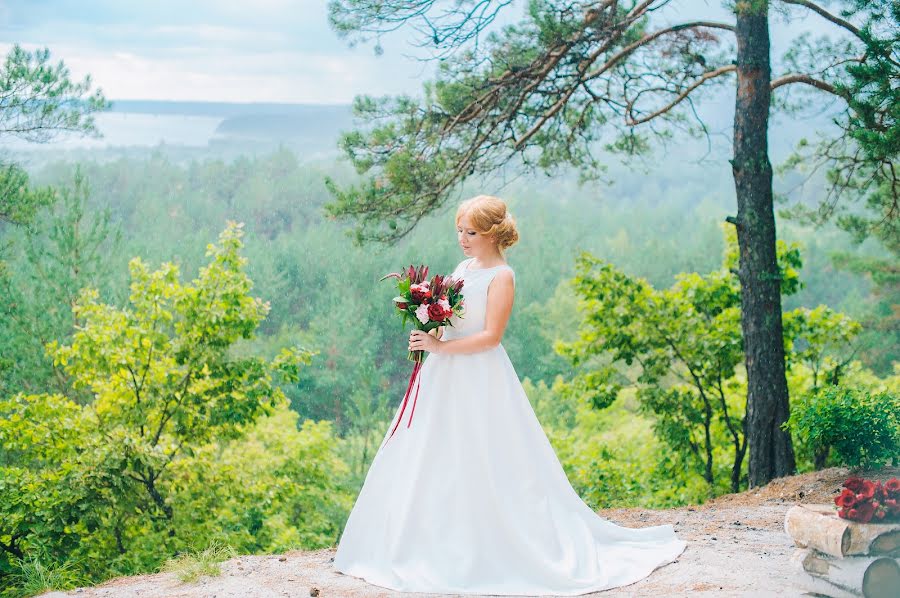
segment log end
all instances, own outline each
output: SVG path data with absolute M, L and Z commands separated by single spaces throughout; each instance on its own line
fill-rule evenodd
M 880 558 L 870 564 L 863 577 L 862 592 L 866 598 L 897 598 L 900 594 L 900 565 L 895 558 Z

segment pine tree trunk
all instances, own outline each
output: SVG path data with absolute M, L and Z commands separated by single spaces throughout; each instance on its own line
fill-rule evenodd
M 763 485 L 774 478 L 792 474 L 796 468 L 790 435 L 779 428 L 789 415 L 788 395 L 784 359 L 780 283 L 776 257 L 776 232 L 773 203 L 772 168 L 768 156 L 767 137 L 771 73 L 767 7 L 766 0 L 750 0 L 740 4 L 736 14 L 737 61 L 737 87 L 734 132 L 734 158 L 732 162 L 738 209 L 736 224 L 740 253 L 739 275 L 742 295 L 742 327 L 748 383 L 747 405 L 749 457 L 749 487 Z

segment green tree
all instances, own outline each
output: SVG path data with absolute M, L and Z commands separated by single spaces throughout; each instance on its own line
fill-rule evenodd
M 110 107 L 99 88 L 91 93 L 91 80 L 88 75 L 81 82 L 72 82 L 68 69 L 62 61 L 52 65 L 49 50 L 45 48 L 30 53 L 15 43 L 0 68 L 0 141 L 10 136 L 33 142 L 44 143 L 64 132 L 86 135 L 98 135 L 92 114 Z M 20 224 L 30 222 L 37 210 L 52 201 L 52 193 L 48 190 L 34 190 L 29 187 L 27 174 L 17 164 L 0 161 L 0 221 Z
M 884 0 L 846 0 L 841 16 L 848 19 L 864 14 L 868 16 L 860 28 L 843 19 L 836 18 L 840 26 L 851 32 L 861 45 L 861 54 L 848 61 L 843 78 L 832 82 L 833 92 L 846 99 L 846 108 L 834 121 L 842 134 L 836 138 L 824 137 L 814 142 L 802 140 L 795 155 L 784 165 L 785 169 L 801 167 L 813 171 L 824 169 L 828 186 L 817 205 L 810 207 L 800 204 L 784 210 L 782 214 L 821 224 L 834 217 L 838 225 L 859 240 L 872 236 L 882 241 L 897 256 L 900 233 L 900 172 L 896 171 L 900 152 L 900 6 L 895 2 Z M 837 51 L 827 39 L 816 42 L 805 41 L 788 57 L 797 68 L 806 68 Z M 853 203 L 863 199 L 865 211 L 852 210 Z
M 886 257 L 860 256 L 841 251 L 833 255 L 833 263 L 839 268 L 868 275 L 873 284 L 873 297 L 861 321 L 866 329 L 867 360 L 886 375 L 900 356 L 900 315 L 894 307 L 900 302 L 900 174 L 898 163 L 900 150 L 900 4 L 883 0 L 853 0 L 844 3 L 842 17 L 849 18 L 865 12 L 870 16 L 861 28 L 841 19 L 842 27 L 849 29 L 862 45 L 860 55 L 846 64 L 846 77 L 833 83 L 834 92 L 847 100 L 847 107 L 834 121 L 842 133 L 836 137 L 821 136 L 817 141 L 802 140 L 796 152 L 783 166 L 784 170 L 803 170 L 808 177 L 818 171 L 825 170 L 826 190 L 815 205 L 796 204 L 781 210 L 780 215 L 820 227 L 830 221 L 849 233 L 857 244 L 871 238 L 879 242 L 887 252 Z M 791 57 L 794 62 L 811 65 L 835 50 L 824 40 L 799 47 Z M 861 200 L 863 209 L 856 206 Z
M 741 288 L 733 273 L 739 255 L 733 229 L 724 229 L 728 240 L 722 269 L 708 274 L 679 273 L 676 284 L 666 290 L 657 290 L 644 280 L 626 275 L 611 264 L 585 253 L 579 259 L 573 284 L 580 299 L 583 321 L 576 341 L 557 343 L 560 353 L 570 358 L 579 372 L 568 384 L 567 391 L 590 399 L 596 408 L 606 409 L 625 387 L 634 387 L 643 413 L 653 416 L 655 434 L 688 461 L 699 465 L 712 494 L 716 490 L 716 457 L 727 444 L 730 457 L 730 488 L 733 493 L 740 490 L 747 443 L 747 408 L 738 397 L 746 389 L 739 367 L 744 360 L 740 321 Z M 813 370 L 813 384 L 835 383 L 851 358 L 844 354 L 860 325 L 822 305 L 815 309 L 799 308 L 785 314 L 785 341 L 789 364 L 805 364 Z M 798 272 L 802 264 L 798 246 L 778 242 L 778 256 L 782 294 L 794 294 L 802 287 Z
M 737 228 L 740 251 L 739 278 L 742 289 L 741 319 L 748 380 L 751 485 L 758 485 L 795 470 L 794 455 L 789 436 L 779 426 L 788 416 L 788 390 L 785 376 L 771 168 L 768 153 L 768 121 L 774 90 L 797 84 L 848 98 L 832 81 L 846 77 L 845 63 L 866 43 L 858 28 L 807 0 L 780 0 L 779 4 L 816 14 L 851 37 L 836 55 L 819 56 L 814 69 L 772 77 L 768 0 L 733 2 L 734 23 L 705 20 L 681 21 L 667 0 L 583 2 L 530 0 L 524 21 L 485 34 L 500 12 L 513 3 L 467 0 L 450 7 L 431 1 L 411 4 L 399 1 L 331 0 L 331 21 L 338 34 L 357 42 L 410 24 L 420 34 L 419 45 L 432 48 L 441 59 L 436 81 L 426 84 L 423 100 L 356 98 L 355 111 L 375 126 L 343 136 L 342 146 L 359 172 L 371 174 L 361 185 L 343 189 L 332 183 L 331 214 L 356 220 L 356 240 L 394 240 L 405 235 L 427 214 L 439 208 L 467 177 L 497 170 L 517 157 L 526 168 L 553 172 L 563 166 L 576 167 L 588 179 L 598 179 L 603 169 L 598 150 L 635 154 L 649 151 L 651 138 L 665 140 L 676 130 L 707 133 L 693 105 L 705 92 L 733 78 L 736 92 L 732 169 L 737 198 L 737 215 L 726 219 Z M 869 23 L 878 9 L 865 7 L 855 16 Z
M 115 254 L 121 239 L 120 231 L 112 224 L 108 210 L 92 214 L 89 205 L 90 188 L 80 170 L 76 170 L 72 185 L 59 190 L 53 205 L 42 211 L 40 216 L 18 235 L 24 254 L 6 278 L 0 278 L 0 342 L 6 349 L 0 360 L 0 396 L 18 392 L 39 393 L 51 390 L 76 398 L 61 368 L 54 367 L 43 348 L 51 341 L 67 342 L 72 333 L 72 309 L 82 288 L 109 288 L 111 260 L 107 257 Z
M 256 421 L 287 401 L 279 385 L 298 379 L 300 365 L 309 363 L 311 353 L 300 348 L 282 349 L 272 360 L 235 355 L 235 344 L 251 338 L 269 310 L 268 304 L 249 295 L 253 284 L 245 272 L 246 259 L 240 255 L 242 230 L 239 224 L 229 223 L 216 244 L 208 245 L 209 262 L 189 285 L 179 281 L 179 269 L 169 262 L 153 272 L 138 257 L 130 262 L 132 283 L 127 309 L 100 303 L 96 289 L 84 289 L 73 308 L 76 330 L 69 345 L 49 342 L 48 351 L 77 387 L 92 395 L 84 407 L 63 396 L 40 394 L 0 398 L 0 572 L 12 568 L 11 561 L 40 546 L 50 546 L 58 559 L 74 551 L 97 570 L 116 570 L 144 568 L 189 542 L 191 537 L 178 538 L 178 523 L 185 515 L 177 512 L 177 484 L 172 472 L 174 464 L 211 442 L 237 439 Z

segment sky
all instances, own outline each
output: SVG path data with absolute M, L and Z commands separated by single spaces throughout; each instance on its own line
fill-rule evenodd
M 28 49 L 48 47 L 54 60 L 62 59 L 77 80 L 89 73 L 108 99 L 118 99 L 349 104 L 355 95 L 420 94 L 422 81 L 429 78 L 435 63 L 414 59 L 410 31 L 395 32 L 383 40 L 384 54 L 376 56 L 370 43 L 352 48 L 331 29 L 327 20 L 327 0 L 157 0 L 153 2 L 131 2 L 123 0 L 0 0 L 0 50 L 5 54 L 14 42 Z M 730 20 L 719 0 L 673 0 L 678 19 L 697 16 Z M 789 24 L 772 27 L 775 41 L 808 26 L 818 28 L 820 24 L 797 20 Z M 508 20 L 515 20 L 522 14 L 520 5 L 507 10 Z

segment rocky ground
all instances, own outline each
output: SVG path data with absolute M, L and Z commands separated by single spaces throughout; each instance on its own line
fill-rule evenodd
M 756 596 L 806 596 L 801 577 L 788 562 L 794 546 L 783 528 L 785 512 L 796 503 L 831 503 L 849 472 L 841 467 L 779 479 L 759 489 L 719 497 L 700 506 L 690 506 L 659 511 L 637 508 L 600 510 L 601 516 L 623 526 L 638 527 L 671 523 L 679 536 L 687 541 L 687 548 L 677 560 L 657 569 L 648 577 L 632 585 L 587 595 L 607 597 Z M 179 582 L 172 574 L 145 575 L 113 579 L 99 586 L 45 594 L 43 598 L 88 598 L 111 597 L 146 598 L 270 598 L 318 596 L 328 598 L 437 596 L 433 594 L 401 594 L 370 585 L 361 580 L 334 572 L 330 566 L 334 548 L 315 551 L 295 551 L 280 555 L 251 555 L 238 557 L 223 563 L 221 575 L 189 584 Z M 887 468 L 873 472 L 861 472 L 864 477 L 883 480 L 900 476 L 900 468 Z

